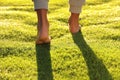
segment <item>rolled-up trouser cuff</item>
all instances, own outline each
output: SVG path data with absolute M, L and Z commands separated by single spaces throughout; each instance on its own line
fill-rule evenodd
M 34 0 L 34 8 L 35 10 L 40 9 L 48 9 L 48 4 L 49 0 Z
M 75 13 L 80 13 L 82 9 L 83 4 L 85 4 L 85 0 L 69 0 L 70 7 L 69 11 L 70 9 L 70 12 Z
M 83 6 L 74 6 L 70 5 L 70 7 L 69 11 L 73 13 L 81 13 L 82 9 L 81 11 L 82 7 Z

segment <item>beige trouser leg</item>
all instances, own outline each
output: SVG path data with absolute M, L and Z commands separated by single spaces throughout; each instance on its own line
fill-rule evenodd
M 48 4 L 49 0 L 33 0 L 34 4 L 34 8 L 35 10 L 40 9 L 48 9 Z
M 82 6 L 85 2 L 85 0 L 69 0 L 70 8 L 70 12 L 75 13 L 80 13 L 81 12 Z M 40 9 L 48 9 L 48 4 L 49 0 L 34 0 L 34 6 L 35 10 Z
M 69 11 L 70 9 L 70 12 L 75 13 L 80 13 L 82 9 L 82 6 L 85 2 L 85 0 L 69 0 L 70 7 Z

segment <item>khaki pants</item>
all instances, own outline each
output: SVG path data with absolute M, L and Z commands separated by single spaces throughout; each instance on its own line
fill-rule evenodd
M 75 13 L 80 13 L 82 8 L 82 6 L 85 2 L 85 0 L 69 0 L 70 10 L 69 8 L 70 12 Z M 48 4 L 49 0 L 34 0 L 34 6 L 35 10 L 40 9 L 48 9 Z

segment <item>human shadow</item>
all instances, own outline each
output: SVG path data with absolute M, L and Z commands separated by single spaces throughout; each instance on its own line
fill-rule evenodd
M 50 44 L 42 44 L 40 45 L 36 45 L 36 52 L 37 66 L 38 76 L 38 80 L 53 80 L 52 68 L 51 63 L 50 49 Z
M 88 70 L 89 79 L 92 80 L 113 80 L 112 76 L 111 75 L 104 64 L 103 64 L 102 60 L 101 60 L 96 56 L 94 52 L 89 46 L 86 42 L 84 38 L 83 37 L 82 32 L 79 32 L 75 34 L 72 34 L 73 39 L 75 44 L 78 46 L 81 51 L 87 66 Z

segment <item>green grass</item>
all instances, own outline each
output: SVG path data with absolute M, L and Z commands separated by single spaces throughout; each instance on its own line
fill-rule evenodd
M 68 19 L 70 14 L 69 11 L 69 5 L 66 3 L 69 1 L 55 0 L 50 0 L 49 7 L 49 11 L 48 15 L 50 24 L 50 35 L 52 39 L 51 44 L 39 45 L 35 45 L 36 33 L 36 27 L 37 23 L 36 14 L 33 8 L 33 4 L 31 0 L 0 0 L 0 7 L 0 80 L 120 80 L 120 55 L 119 57 L 120 51 L 120 0 L 87 0 L 86 4 L 83 8 L 81 15 L 80 23 L 83 27 L 82 28 L 82 33 L 79 32 L 75 35 L 71 35 L 68 29 Z

